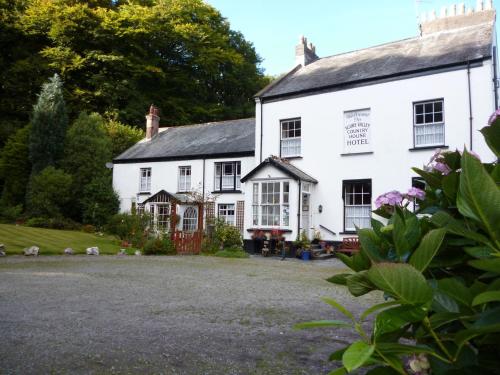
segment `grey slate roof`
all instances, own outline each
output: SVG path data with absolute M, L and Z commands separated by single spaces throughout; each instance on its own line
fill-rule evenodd
M 114 163 L 124 163 L 137 161 L 193 159 L 205 157 L 221 157 L 232 154 L 245 155 L 253 155 L 255 148 L 255 118 L 243 119 L 167 128 L 154 137 L 149 141 L 143 140 L 133 146 L 114 159 Z
M 380 79 L 397 75 L 406 74 L 464 63 L 470 60 L 477 60 L 491 57 L 493 34 L 493 27 L 492 22 L 462 28 L 438 32 L 355 51 L 332 56 L 319 59 L 305 66 L 296 68 L 280 80 L 276 81 L 260 92 L 255 96 L 265 98 L 276 97 L 304 92 L 319 90 L 327 88 Z
M 261 169 L 266 166 L 270 165 L 275 167 L 296 180 L 314 183 L 314 184 L 318 182 L 317 180 L 290 163 L 281 159 L 274 157 L 267 158 L 261 163 L 242 178 L 241 177 L 241 182 L 245 182 Z

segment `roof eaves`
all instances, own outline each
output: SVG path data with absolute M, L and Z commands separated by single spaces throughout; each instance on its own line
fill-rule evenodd
M 299 64 L 287 73 L 275 80 L 271 82 L 258 92 L 254 95 L 254 98 L 260 98 L 268 91 L 274 87 L 288 77 L 293 74 L 303 66 Z

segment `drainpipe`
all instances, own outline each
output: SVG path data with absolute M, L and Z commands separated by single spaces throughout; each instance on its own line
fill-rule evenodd
M 301 180 L 298 180 L 298 187 L 299 185 L 298 192 L 298 198 L 297 217 L 297 237 L 301 236 L 300 235 L 300 222 L 301 216 L 300 218 L 301 210 Z
M 497 109 L 498 105 L 498 90 L 497 83 L 498 85 L 497 79 L 498 81 L 497 70 L 497 48 L 495 45 L 493 48 L 493 75 L 494 73 L 493 84 L 494 96 L 495 102 L 494 107 L 494 111 Z
M 206 160 L 207 159 L 203 158 L 203 162 L 202 175 L 203 173 L 202 182 L 202 198 L 203 202 L 205 202 L 205 164 Z M 200 220 L 201 218 L 201 226 L 203 230 L 204 228 L 204 204 L 205 203 L 201 203 L 198 208 L 199 210 L 199 215 L 198 213 L 199 219 Z
M 468 86 L 468 90 L 469 110 L 469 126 L 470 146 L 470 151 L 474 150 L 473 149 L 473 124 L 472 109 L 471 88 L 471 81 L 470 74 L 471 76 L 470 69 L 470 62 L 468 59 L 467 66 L 467 70 Z
M 262 159 L 263 151 L 262 153 L 263 137 L 263 102 L 262 104 L 263 99 L 261 97 L 260 102 L 260 157 L 259 164 L 262 163 Z

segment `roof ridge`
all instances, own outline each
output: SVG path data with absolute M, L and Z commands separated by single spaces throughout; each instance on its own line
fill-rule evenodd
M 193 124 L 174 125 L 170 126 L 163 126 L 163 128 L 173 129 L 174 128 L 182 128 L 200 126 L 217 125 L 221 125 L 230 122 L 240 121 L 247 120 L 255 120 L 255 117 L 248 117 L 246 118 L 235 119 L 227 120 L 217 121 L 201 123 Z

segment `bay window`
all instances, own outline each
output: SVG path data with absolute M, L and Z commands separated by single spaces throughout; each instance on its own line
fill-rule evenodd
M 215 162 L 215 174 L 214 185 L 215 191 L 233 190 L 237 190 L 241 189 L 241 161 L 235 161 L 233 162 Z
M 349 181 L 343 181 L 344 216 L 344 232 L 354 232 L 357 226 L 359 228 L 367 228 L 371 226 L 371 180 L 353 180 Z
M 288 180 L 283 182 L 267 182 L 253 183 L 252 210 L 252 219 L 253 225 L 257 225 L 269 227 L 289 226 L 289 184 Z

